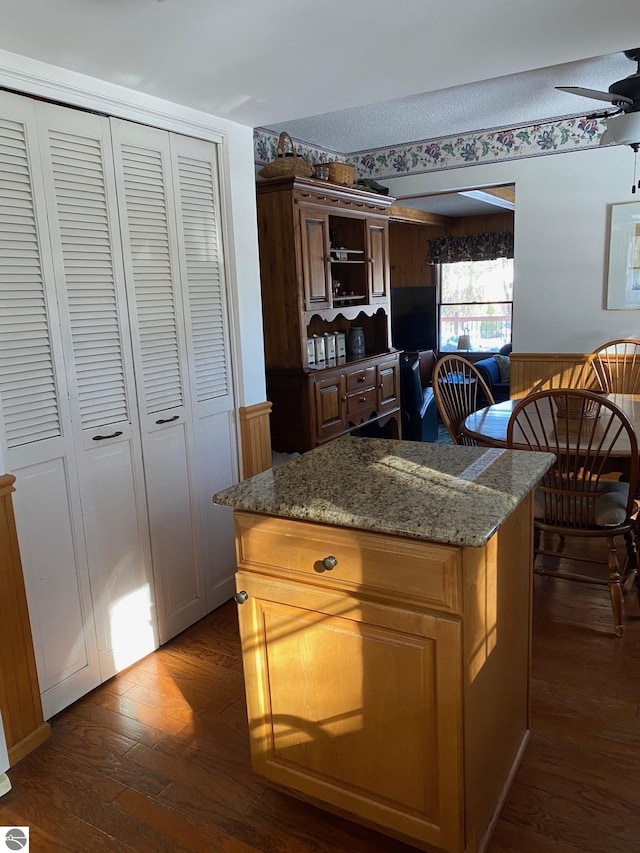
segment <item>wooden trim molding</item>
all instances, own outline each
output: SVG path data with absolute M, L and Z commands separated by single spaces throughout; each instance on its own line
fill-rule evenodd
M 390 219 L 394 221 L 407 222 L 440 227 L 445 227 L 452 223 L 452 218 L 436 214 L 431 213 L 414 208 L 410 208 L 399 205 L 393 204 L 388 209 Z
M 267 401 L 247 407 L 240 407 L 239 412 L 242 452 L 242 475 L 243 479 L 253 476 L 272 467 L 272 456 L 269 419 L 272 407 L 272 402 Z
M 11 495 L 14 490 L 15 477 L 7 474 L 0 476 L 0 709 L 2 715 L 5 737 L 11 766 L 48 738 L 50 730 L 49 724 L 44 722 L 36 669 L 35 658 Z
M 587 368 L 591 355 L 583 353 L 513 353 L 511 355 L 511 372 L 510 395 L 512 399 L 520 399 L 535 390 L 563 387 L 589 387 L 592 383 Z

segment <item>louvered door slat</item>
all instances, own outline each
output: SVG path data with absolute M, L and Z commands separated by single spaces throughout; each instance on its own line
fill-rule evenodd
M 9 449 L 61 435 L 61 431 L 48 318 L 25 132 L 24 126 L 19 122 L 3 118 L 0 122 L 0 197 L 2 204 L 0 211 L 0 339 L 0 391 Z
M 180 199 L 182 218 L 182 231 L 194 365 L 195 398 L 198 403 L 230 395 L 227 336 L 224 320 L 223 281 L 219 253 L 219 242 L 215 180 L 211 162 L 178 154 L 177 158 Z
M 150 415 L 165 408 L 182 406 L 184 402 L 180 364 L 174 288 L 170 255 L 170 243 L 166 207 L 166 191 L 161 152 L 123 143 L 121 150 L 126 209 L 143 379 L 143 402 L 146 414 Z
M 56 204 L 74 361 L 76 365 L 77 393 L 82 429 L 90 429 L 129 420 L 122 349 L 105 184 L 103 157 L 100 140 L 50 128 L 48 135 L 52 174 Z

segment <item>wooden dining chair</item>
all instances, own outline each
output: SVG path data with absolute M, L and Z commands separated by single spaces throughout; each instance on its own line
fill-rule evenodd
M 461 357 L 454 355 L 443 356 L 435 365 L 432 380 L 434 395 L 439 414 L 454 444 L 474 445 L 478 442 L 462 433 L 462 424 L 467 416 L 478 409 L 494 404 L 494 398 L 481 374 L 472 363 Z
M 591 353 L 588 365 L 594 373 L 600 388 L 610 393 L 640 394 L 640 341 L 633 339 L 620 339 L 607 342 Z
M 534 555 L 558 556 L 557 568 L 549 568 L 549 560 L 536 573 L 577 581 L 608 585 L 616 635 L 623 635 L 623 592 L 633 578 L 640 600 L 635 532 L 638 507 L 634 499 L 638 481 L 638 442 L 630 419 L 615 403 L 597 392 L 574 389 L 555 389 L 540 391 L 522 399 L 514 407 L 507 427 L 507 447 L 555 453 L 556 462 L 544 477 L 535 494 L 534 517 Z M 608 576 L 575 573 L 564 568 L 564 559 L 600 563 L 604 561 L 575 556 L 564 550 L 564 539 L 573 537 L 605 538 L 608 546 Z M 611 474 L 619 461 L 616 456 L 622 449 L 629 454 L 626 467 L 628 480 L 622 481 Z M 622 535 L 626 543 L 626 554 L 621 567 L 614 540 Z M 560 535 L 562 551 L 550 548 L 550 537 L 545 535 L 545 545 L 541 546 L 543 533 Z

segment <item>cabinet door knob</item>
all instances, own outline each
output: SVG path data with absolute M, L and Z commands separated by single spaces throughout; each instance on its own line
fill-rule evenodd
M 325 570 L 330 571 L 337 565 L 337 560 L 335 556 L 329 555 L 322 560 L 322 564 Z
M 233 597 L 237 604 L 243 604 L 247 601 L 249 596 L 247 592 L 243 590 L 236 592 Z
M 362 397 L 360 398 L 359 399 L 359 403 L 364 404 L 366 402 L 367 398 L 366 397 Z

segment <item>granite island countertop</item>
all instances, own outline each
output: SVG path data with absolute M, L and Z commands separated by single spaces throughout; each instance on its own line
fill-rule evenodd
M 455 545 L 482 547 L 539 481 L 554 460 L 553 454 L 513 450 L 350 437 L 335 440 L 213 495 L 214 503 L 259 513 Z

